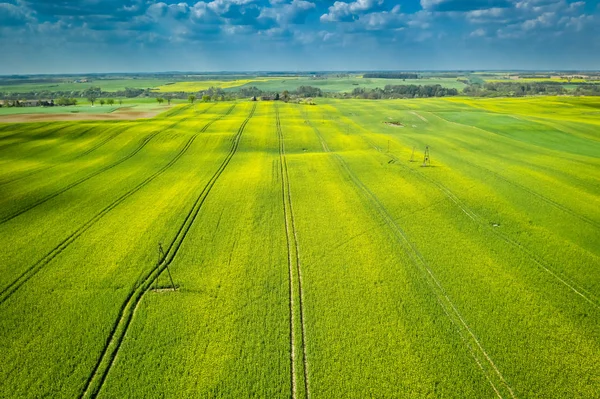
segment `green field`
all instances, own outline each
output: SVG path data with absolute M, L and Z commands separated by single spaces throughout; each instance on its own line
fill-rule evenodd
M 100 79 L 96 80 L 90 79 L 90 82 L 80 83 L 74 83 L 74 79 L 60 79 L 56 81 L 40 83 L 28 83 L 28 82 L 13 84 L 0 84 L 0 92 L 11 93 L 25 93 L 47 91 L 53 92 L 62 91 L 83 91 L 91 87 L 99 87 L 106 92 L 111 92 L 122 91 L 127 88 L 136 89 L 144 89 L 157 87 L 170 82 L 170 80 L 158 79 L 129 79 L 119 78 L 117 79 Z
M 317 87 L 326 92 L 350 92 L 356 88 L 370 89 L 379 88 L 383 88 L 387 85 L 433 85 L 438 84 L 448 88 L 455 88 L 460 90 L 466 86 L 455 79 L 441 78 L 405 79 L 407 80 L 397 79 L 363 78 L 359 77 L 341 78 L 321 78 L 299 77 L 297 78 L 290 78 L 272 79 L 265 81 L 246 83 L 246 87 L 254 86 L 263 91 L 272 92 L 293 91 L 302 86 L 308 86 Z M 230 90 L 238 89 L 240 87 L 227 89 Z
M 461 89 L 465 87 L 464 83 L 458 81 L 454 78 L 443 78 L 399 79 L 364 78 L 357 76 L 352 76 L 347 78 L 331 77 L 320 77 L 316 78 L 304 76 L 305 77 L 262 77 L 234 80 L 214 80 L 191 82 L 179 82 L 162 86 L 155 88 L 160 92 L 177 92 L 182 91 L 191 93 L 205 90 L 211 87 L 221 88 L 227 91 L 237 91 L 242 88 L 255 87 L 266 92 L 273 92 L 294 91 L 301 86 L 308 86 L 317 87 L 326 92 L 350 92 L 356 88 L 370 89 L 383 88 L 387 85 L 442 85 L 443 87 Z
M 0 258 L 0 398 L 142 398 L 248 398 L 595 398 L 600 390 L 600 102 L 599 98 L 538 97 L 518 99 L 476 99 L 468 98 L 370 101 L 319 99 L 315 106 L 272 102 L 228 102 L 179 105 L 150 120 L 0 124 L 0 236 L 5 246 Z M 430 150 L 430 165 L 422 168 L 425 146 Z
M 25 114 L 52 114 L 75 113 L 87 113 L 91 114 L 110 113 L 114 112 L 120 109 L 125 110 L 150 111 L 164 109 L 168 108 L 167 103 L 159 104 L 152 97 L 147 99 L 128 99 L 122 100 L 124 104 L 119 104 L 117 99 L 116 104 L 110 105 L 101 105 L 97 102 L 93 107 L 88 101 L 82 99 L 78 105 L 72 106 L 64 106 L 44 107 L 40 106 L 30 107 L 0 107 L 0 116 L 6 115 Z M 185 101 L 174 99 L 171 104 L 180 104 Z

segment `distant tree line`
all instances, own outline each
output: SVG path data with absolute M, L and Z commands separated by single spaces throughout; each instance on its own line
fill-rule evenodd
M 363 78 L 372 78 L 393 79 L 418 79 L 419 77 L 417 73 L 394 72 L 374 72 L 368 73 L 363 74 Z
M 577 86 L 573 93 L 575 95 L 598 96 L 600 96 L 600 84 L 583 84 Z
M 484 97 L 517 97 L 533 95 L 577 95 L 600 96 L 600 84 L 590 82 L 577 84 L 576 90 L 567 91 L 564 87 L 565 82 L 526 82 L 520 81 L 486 82 L 480 79 L 476 82 L 463 80 L 466 86 L 461 92 L 453 88 L 447 88 L 440 85 L 420 85 L 410 84 L 388 85 L 382 88 L 370 89 L 358 86 L 352 92 L 323 92 L 320 88 L 312 86 L 301 86 L 293 90 L 286 90 L 282 92 L 264 91 L 254 86 L 244 86 L 235 90 L 213 87 L 193 93 L 185 92 L 164 93 L 147 89 L 126 89 L 114 92 L 105 92 L 99 87 L 90 87 L 82 91 L 58 92 L 43 91 L 32 93 L 0 93 L 0 100 L 4 100 L 2 105 L 11 107 L 30 106 L 65 106 L 85 102 L 95 105 L 95 103 L 112 105 L 117 101 L 122 105 L 122 98 L 132 98 L 136 97 L 155 98 L 160 105 L 164 102 L 170 104 L 173 99 L 185 100 L 192 102 L 200 99 L 204 102 L 213 101 L 225 101 L 237 99 L 256 99 L 292 101 L 322 97 L 379 99 L 443 97 L 461 95 Z M 407 73 L 396 73 L 396 78 Z
M 139 89 L 125 88 L 124 90 L 107 92 L 103 91 L 100 87 L 91 87 L 81 91 L 49 91 L 47 90 L 35 92 L 16 93 L 14 92 L 0 92 L 0 99 L 11 100 L 34 100 L 38 99 L 42 100 L 62 98 L 87 98 L 92 93 L 97 98 L 101 97 L 110 98 L 132 98 L 144 95 L 153 96 L 159 94 L 155 94 L 149 89 Z
M 566 94 L 569 92 L 563 87 L 563 83 L 557 82 L 533 82 L 529 83 L 517 82 L 489 82 L 482 85 L 476 84 L 468 86 L 463 89 L 463 93 L 470 96 L 493 97 L 517 97 L 531 95 L 553 95 Z
M 458 90 L 453 88 L 446 88 L 440 85 L 386 85 L 383 89 L 379 88 L 370 89 L 360 88 L 355 88 L 352 92 L 352 96 L 356 98 L 375 99 L 411 98 L 419 98 L 440 97 L 455 96 L 459 94 Z

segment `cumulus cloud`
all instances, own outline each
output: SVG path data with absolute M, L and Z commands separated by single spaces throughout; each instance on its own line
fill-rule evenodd
M 489 49 L 500 43 L 546 43 L 559 35 L 572 43 L 597 42 L 600 8 L 579 0 L 420 0 L 414 4 L 387 0 L 123 0 L 0 0 L 0 43 L 4 48 L 17 42 L 32 48 L 39 46 L 68 48 L 74 43 L 87 43 L 90 48 L 117 44 L 130 49 L 146 46 L 182 46 L 186 48 L 212 46 L 214 51 L 227 50 L 241 43 L 264 46 L 268 51 L 275 42 L 283 51 L 294 46 L 318 48 L 328 45 L 330 50 L 347 46 L 373 50 L 394 41 L 396 46 L 426 45 L 452 48 L 453 43 L 466 39 L 474 46 L 483 41 Z
M 383 5 L 383 0 L 357 0 L 357 1 L 349 3 L 338 1 L 328 8 L 328 13 L 322 15 L 319 19 L 323 22 L 338 22 L 351 21 L 357 19 L 358 16 L 368 11 L 372 11 L 378 7 Z
M 270 18 L 276 20 L 280 25 L 295 24 L 303 24 L 306 20 L 307 16 L 316 9 L 315 3 L 303 0 L 292 0 L 292 2 L 283 4 L 280 2 L 273 3 L 273 7 L 264 8 L 262 11 L 261 16 L 265 18 Z
M 423 9 L 433 11 L 445 12 L 454 11 L 460 11 L 464 12 L 474 10 L 509 7 L 513 4 L 507 0 L 421 0 L 420 3 Z
M 9 3 L 0 3 L 0 26 L 7 27 L 11 27 L 20 26 L 30 22 L 34 22 L 33 11 L 21 6 L 14 5 Z

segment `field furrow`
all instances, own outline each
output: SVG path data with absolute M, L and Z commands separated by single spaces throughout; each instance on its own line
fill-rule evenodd
M 306 331 L 303 302 L 302 275 L 300 261 L 300 254 L 289 181 L 289 176 L 285 151 L 285 138 L 281 126 L 279 109 L 276 105 L 275 109 L 276 129 L 279 141 L 280 170 L 282 190 L 282 201 L 286 231 L 287 252 L 289 271 L 290 299 L 290 334 L 292 397 L 310 397 L 309 384 L 308 361 L 306 353 Z M 304 389 L 298 394 L 297 382 L 300 377 Z M 302 377 L 298 376 L 297 368 L 302 368 Z M 299 345 L 301 349 L 301 355 L 296 354 L 296 349 Z M 301 339 L 297 340 L 295 332 L 299 330 Z M 295 365 L 301 362 L 301 367 Z
M 22 285 L 43 267 L 66 249 L 87 230 L 99 220 L 117 206 L 162 174 L 180 159 L 186 152 L 193 143 L 198 134 L 205 132 L 214 122 L 230 114 L 234 107 L 233 105 L 226 113 L 215 118 L 210 121 L 196 134 L 191 137 L 177 154 L 167 164 L 110 204 L 104 208 L 62 241 L 54 248 L 42 258 L 28 268 L 16 279 L 6 287 L 0 291 L 0 304 L 6 300 Z
M 0 398 L 25 398 L 331 398 L 596 398 L 600 389 L 600 150 L 598 101 L 591 97 L 472 98 L 468 97 L 374 100 L 324 97 L 302 98 L 293 93 L 280 93 L 281 102 L 266 97 L 231 101 L 217 89 L 218 95 L 171 99 L 180 106 L 160 106 L 147 92 L 134 101 L 144 119 L 119 120 L 119 116 L 86 120 L 0 124 L 0 265 Z M 286 80 L 326 85 L 328 79 L 285 77 L 255 83 L 263 87 L 282 87 Z M 93 113 L 123 109 L 80 107 Z M 145 110 L 168 110 L 150 119 Z M 47 108 L 47 113 L 69 112 L 69 108 Z M 27 112 L 12 105 L 5 112 Z M 365 95 L 362 85 L 352 94 Z
M 152 284 L 172 263 L 196 218 L 203 204 L 217 180 L 223 172 L 235 154 L 242 134 L 246 125 L 254 113 L 255 107 L 254 105 L 248 117 L 244 120 L 235 137 L 231 149 L 215 173 L 200 193 L 166 251 L 164 257 L 157 262 L 156 267 L 151 269 L 142 280 L 140 284 L 129 295 L 121 308 L 118 320 L 116 321 L 96 366 L 88 379 L 80 397 L 96 397 L 102 388 L 104 382 L 113 364 L 126 333 L 137 308 L 145 293 L 150 289 Z M 228 109 L 228 114 L 233 108 Z

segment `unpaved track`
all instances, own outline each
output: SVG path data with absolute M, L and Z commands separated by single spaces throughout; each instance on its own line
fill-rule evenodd
M 290 295 L 289 301 L 290 305 L 290 340 L 291 354 L 290 358 L 291 366 L 292 399 L 298 398 L 297 387 L 297 381 L 298 377 L 296 367 L 297 355 L 295 349 L 295 344 L 296 340 L 295 331 L 297 321 L 295 317 L 295 287 L 297 286 L 299 299 L 298 303 L 299 319 L 301 335 L 304 391 L 308 399 L 310 396 L 308 370 L 308 364 L 306 350 L 306 333 L 304 313 L 304 298 L 302 284 L 302 274 L 299 253 L 299 245 L 293 210 L 291 191 L 285 149 L 284 136 L 281 127 L 278 105 L 275 105 L 276 127 L 279 141 L 280 168 L 282 192 L 282 203 L 284 212 L 288 258 Z M 297 277 L 297 284 L 295 284 L 294 277 L 294 270 Z M 293 241 L 293 248 L 291 244 Z
M 191 137 L 173 159 L 160 169 L 97 213 L 89 220 L 79 227 L 44 256 L 28 268 L 11 283 L 0 291 L 0 304 L 4 302 L 8 299 L 24 284 L 67 248 L 90 228 L 111 211 L 127 199 L 166 171 L 172 166 L 184 155 L 194 142 L 198 134 L 205 132 L 214 122 L 229 114 L 233 108 L 230 108 L 227 113 L 216 118 L 210 121 L 196 134 Z M 205 113 L 208 109 L 201 113 Z
M 409 112 L 416 116 L 424 122 L 428 123 L 428 120 L 426 118 L 414 111 Z
M 165 255 L 152 270 L 148 271 L 140 284 L 129 294 L 120 311 L 119 316 L 114 325 L 94 369 L 90 375 L 79 398 L 95 398 L 99 393 L 114 363 L 135 313 L 144 295 L 151 287 L 154 282 L 174 260 L 191 227 L 194 223 L 207 197 L 217 181 L 230 162 L 237 150 L 244 129 L 254 113 L 257 104 L 254 104 L 248 116 L 241 125 L 236 134 L 230 150 L 217 170 L 199 194 L 171 243 L 166 251 Z

